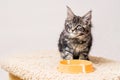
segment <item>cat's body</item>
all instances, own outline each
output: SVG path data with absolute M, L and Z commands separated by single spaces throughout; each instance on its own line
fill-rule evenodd
M 65 21 L 65 27 L 60 36 L 58 45 L 60 53 L 61 53 L 61 57 L 64 59 L 68 59 L 66 60 L 73 59 L 80 59 L 89 60 L 89 57 L 88 56 L 92 43 L 91 26 L 92 28 L 91 19 L 91 11 L 88 12 L 85 16 L 81 17 L 74 15 L 74 14 L 68 6 L 67 9 L 68 7 L 67 18 Z

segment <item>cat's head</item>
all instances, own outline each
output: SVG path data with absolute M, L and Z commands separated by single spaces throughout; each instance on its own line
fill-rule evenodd
M 76 16 L 68 6 L 67 7 L 67 17 L 65 21 L 65 30 L 68 32 L 71 37 L 75 37 L 85 35 L 90 33 L 91 31 L 91 20 L 92 14 L 91 13 L 92 11 L 87 12 L 84 16 L 80 17 L 81 16 Z

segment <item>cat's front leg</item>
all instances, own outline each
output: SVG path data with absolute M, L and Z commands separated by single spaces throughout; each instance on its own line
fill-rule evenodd
M 73 57 L 72 53 L 71 53 L 67 51 L 63 52 L 65 53 L 61 53 L 61 57 L 66 60 L 70 60 L 74 58 Z
M 68 47 L 64 48 L 64 49 L 62 53 L 61 52 L 61 57 L 66 60 L 70 60 L 73 59 L 73 50 Z

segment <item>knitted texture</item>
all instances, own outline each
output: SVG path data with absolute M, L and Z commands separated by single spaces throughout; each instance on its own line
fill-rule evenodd
M 90 56 L 90 59 L 93 63 L 93 67 L 94 65 L 95 70 L 94 72 L 85 74 L 86 73 L 76 74 L 72 74 L 62 73 L 57 71 L 57 67 L 59 63 L 60 59 L 60 56 L 58 52 L 35 52 L 32 54 L 28 54 L 12 56 L 10 57 L 11 56 L 1 59 L 0 62 L 1 68 L 14 75 L 24 80 L 120 80 L 120 62 L 100 57 Z

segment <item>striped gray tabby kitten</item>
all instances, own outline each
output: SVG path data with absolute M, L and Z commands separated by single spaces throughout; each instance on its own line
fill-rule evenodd
M 92 27 L 91 21 L 91 17 L 92 15 L 90 10 L 88 13 L 81 17 L 80 16 L 76 16 L 68 6 L 67 8 L 67 17 L 65 21 L 65 27 L 60 36 L 58 46 L 62 58 L 68 60 L 72 59 L 76 59 L 89 60 L 89 56 L 88 56 L 92 43 L 91 27 Z

